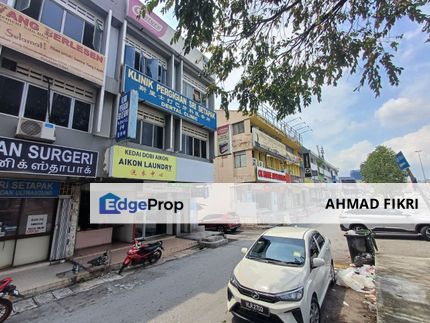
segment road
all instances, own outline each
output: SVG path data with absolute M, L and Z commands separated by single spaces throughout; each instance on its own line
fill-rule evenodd
M 231 238 L 239 239 L 223 247 L 198 251 L 191 255 L 183 258 L 147 268 L 128 271 L 122 279 L 104 283 L 90 290 L 42 305 L 35 309 L 18 314 L 11 318 L 10 323 L 23 322 L 74 322 L 108 323 L 113 322 L 205 322 L 216 323 L 238 321 L 232 320 L 232 315 L 226 312 L 226 284 L 234 267 L 242 256 L 240 249 L 251 245 L 259 231 L 241 232 Z M 323 322 L 375 322 L 375 318 L 362 303 L 363 295 L 341 287 L 335 287 L 330 289 L 323 308 Z M 336 262 L 348 261 L 348 250 L 342 233 L 336 226 L 320 226 L 320 230 L 329 236 L 332 242 Z M 422 241 L 378 240 L 383 248 L 395 249 L 410 253 L 413 244 L 413 252 L 419 252 L 428 242 Z

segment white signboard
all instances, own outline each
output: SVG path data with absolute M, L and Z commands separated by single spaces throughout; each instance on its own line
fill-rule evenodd
M 44 233 L 46 232 L 47 220 L 48 214 L 41 214 L 39 215 L 29 215 L 27 219 L 26 231 L 25 233 L 26 235 L 33 234 Z

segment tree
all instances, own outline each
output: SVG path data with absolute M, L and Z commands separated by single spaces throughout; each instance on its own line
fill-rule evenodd
M 306 1 L 292 0 L 147 0 L 141 10 L 142 15 L 160 5 L 163 13 L 172 9 L 179 23 L 173 42 L 181 36 L 185 38 L 184 53 L 189 52 L 193 48 L 198 48 L 210 56 L 204 73 L 216 76 L 217 84 L 208 88 L 208 92 L 221 96 L 221 108 L 227 110 L 230 101 L 237 100 L 240 105 L 239 110 L 246 112 L 255 112 L 261 104 L 267 103 L 276 110 L 278 119 L 301 110 L 310 104 L 315 96 L 320 102 L 322 85 L 335 85 L 345 73 L 361 75 L 356 90 L 367 84 L 377 97 L 382 87 L 382 74 L 386 74 L 391 85 L 398 85 L 402 68 L 395 65 L 392 60 L 403 35 L 392 35 L 392 28 L 404 17 L 421 25 L 422 31 L 428 34 L 430 30 L 430 16 L 421 11 L 430 1 L 426 0 L 377 1 L 361 0 L 312 0 Z M 232 90 L 225 90 L 222 85 L 229 75 L 238 73 L 242 75 Z
M 360 170 L 363 178 L 364 182 L 369 183 L 404 183 L 406 180 L 406 174 L 402 171 L 400 169 L 396 161 L 396 155 L 394 151 L 390 148 L 383 146 L 378 146 L 367 158 L 365 162 L 361 164 Z

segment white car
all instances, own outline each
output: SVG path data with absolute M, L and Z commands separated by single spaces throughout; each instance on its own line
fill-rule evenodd
M 251 322 L 304 322 L 319 323 L 321 316 L 320 309 L 330 284 L 335 282 L 335 274 L 331 251 L 330 241 L 314 229 L 293 227 L 275 227 L 263 233 L 252 246 L 249 250 L 243 247 L 242 251 L 245 255 L 235 268 L 228 284 L 227 291 L 228 299 L 227 308 L 235 316 Z

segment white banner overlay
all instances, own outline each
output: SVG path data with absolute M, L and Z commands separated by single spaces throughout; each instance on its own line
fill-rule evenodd
M 222 223 L 267 224 L 327 223 L 344 224 L 400 224 L 404 225 L 419 224 L 430 224 L 430 184 L 317 184 L 263 183 L 242 184 L 226 183 L 205 184 L 165 183 L 98 183 L 91 185 L 91 206 L 90 215 L 91 223 L 105 224 L 136 223 Z

